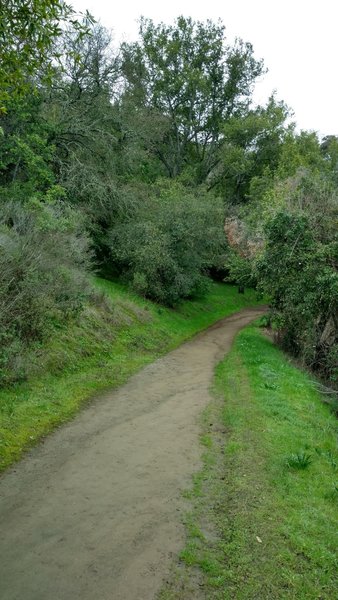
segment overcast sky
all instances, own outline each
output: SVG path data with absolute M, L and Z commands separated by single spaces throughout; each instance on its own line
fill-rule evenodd
M 83 11 L 87 9 L 104 25 L 113 30 L 115 41 L 136 39 L 138 28 L 137 21 L 141 15 L 151 18 L 156 22 L 162 21 L 169 23 L 181 14 L 200 20 L 221 18 L 226 26 L 227 39 L 231 42 L 236 36 L 253 43 L 256 58 L 263 58 L 268 72 L 256 86 L 255 100 L 263 104 L 272 91 L 277 89 L 277 97 L 284 100 L 293 110 L 298 129 L 309 129 L 317 131 L 322 135 L 338 133 L 338 0 L 233 0 L 203 0 L 166 0 L 150 1 L 122 0 L 118 2 L 110 0 L 69 0 L 75 9 Z

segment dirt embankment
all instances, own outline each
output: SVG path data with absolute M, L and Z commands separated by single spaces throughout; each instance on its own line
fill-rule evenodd
M 236 332 L 263 312 L 263 307 L 245 310 L 218 323 L 158 361 L 145 368 L 130 379 L 126 385 L 99 398 L 67 425 L 58 430 L 3 477 L 0 484 L 0 600 L 150 600 L 154 597 L 167 573 L 172 558 L 183 546 L 185 536 L 179 513 L 185 508 L 180 492 L 190 483 L 191 474 L 199 467 L 199 450 L 197 417 L 209 401 L 209 389 L 215 366 L 229 349 Z

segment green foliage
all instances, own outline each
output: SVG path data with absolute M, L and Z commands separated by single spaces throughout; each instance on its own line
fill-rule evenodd
M 118 224 L 111 230 L 110 241 L 113 260 L 124 273 L 131 285 L 138 293 L 169 305 L 173 305 L 181 299 L 190 297 L 205 291 L 207 284 L 206 276 L 209 268 L 221 265 L 225 246 L 225 239 L 222 227 L 222 207 L 219 201 L 211 197 L 206 198 L 204 191 L 190 192 L 178 183 L 172 184 L 165 183 L 153 187 L 152 193 L 148 199 L 136 205 L 129 219 Z
M 2 383 L 14 380 L 25 376 L 27 366 L 24 359 L 27 348 L 46 337 L 52 324 L 63 321 L 81 310 L 89 291 L 85 272 L 89 266 L 89 241 L 83 232 L 80 217 L 60 202 L 49 202 L 45 204 L 36 199 L 32 199 L 24 206 L 16 201 L 2 203 L 0 222 L 0 270 L 1 274 L 0 293 L 0 374 Z
M 210 171 L 207 181 L 209 188 L 214 188 L 223 195 L 228 205 L 243 204 L 253 197 L 251 187 L 253 181 L 269 178 L 270 174 L 274 172 L 279 164 L 287 136 L 292 136 L 293 125 L 286 127 L 285 121 L 289 115 L 289 108 L 282 102 L 278 102 L 273 95 L 269 100 L 267 106 L 248 110 L 243 114 L 236 114 L 225 120 L 223 124 L 223 130 L 222 143 L 219 155 L 220 159 L 214 169 Z
M 338 204 L 336 192 L 324 182 L 307 174 L 306 178 L 296 181 L 293 191 L 288 185 L 284 190 L 288 207 L 281 208 L 266 222 L 266 244 L 264 252 L 257 261 L 257 275 L 261 288 L 272 298 L 273 320 L 279 332 L 279 338 L 285 348 L 302 358 L 307 365 L 316 370 L 333 384 L 337 384 L 337 366 L 334 362 L 337 353 L 338 333 L 338 245 L 337 230 Z
M 277 170 L 277 176 L 282 179 L 295 175 L 300 168 L 306 168 L 324 170 L 325 164 L 316 133 L 303 131 L 297 135 L 290 135 L 286 136 L 282 149 Z
M 6 188 L 16 185 L 17 193 L 23 198 L 36 190 L 45 191 L 56 181 L 52 166 L 55 150 L 50 141 L 50 126 L 41 117 L 41 110 L 42 98 L 38 93 L 34 94 L 32 88 L 27 88 L 26 93 L 10 99 L 7 104 L 7 112 L 2 118 L 3 134 L 0 138 L 0 184 L 2 188 L 2 196 L 6 195 Z M 9 191 L 10 198 L 13 191 Z
M 307 177 L 312 188 L 316 179 L 319 183 L 319 187 L 323 190 L 323 181 L 328 188 L 334 182 L 333 171 L 333 163 L 325 155 L 320 145 L 318 138 L 315 133 L 303 131 L 299 134 L 295 134 L 293 126 L 288 126 L 285 130 L 281 128 L 279 141 L 271 139 L 272 143 L 266 158 L 271 154 L 272 160 L 260 160 L 259 153 L 253 155 L 253 160 L 257 159 L 260 169 L 255 168 L 255 162 L 253 162 L 252 176 L 246 180 L 246 201 L 249 201 L 245 219 L 255 223 L 256 227 L 262 226 L 266 220 L 267 216 L 272 214 L 277 208 L 286 205 L 286 188 L 294 198 L 295 189 L 301 180 L 303 188 Z M 301 207 L 303 201 L 299 198 Z
M 252 262 L 247 258 L 243 256 L 231 249 L 227 253 L 225 266 L 228 271 L 226 279 L 228 281 L 234 283 L 243 288 L 248 287 L 255 288 L 257 283 L 253 269 Z
M 53 44 L 60 35 L 62 30 L 62 23 L 70 21 L 78 30 L 80 34 L 85 34 L 85 29 L 75 20 L 75 13 L 71 6 L 62 0 L 6 0 L 0 3 L 0 112 L 6 112 L 7 103 L 11 96 L 23 93 L 30 87 L 27 81 L 36 75 L 41 66 L 45 69 L 52 66 L 52 60 L 58 56 L 53 50 Z
M 219 22 L 195 22 L 191 19 L 180 16 L 173 25 L 155 24 L 149 19 L 140 19 L 140 42 L 122 45 L 123 61 L 123 72 L 126 79 L 126 93 L 140 109 L 150 110 L 155 116 L 164 115 L 167 121 L 163 129 L 163 135 L 154 144 L 152 150 L 164 165 L 170 177 L 175 177 L 181 173 L 187 163 L 195 173 L 198 181 L 203 181 L 216 162 L 215 152 L 219 145 L 224 121 L 234 115 L 241 114 L 248 107 L 254 79 L 262 73 L 262 62 L 254 59 L 252 46 L 237 39 L 233 47 L 226 45 L 224 35 L 224 26 Z

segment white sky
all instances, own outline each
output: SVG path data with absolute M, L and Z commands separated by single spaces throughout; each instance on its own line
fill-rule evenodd
M 110 0 L 68 0 L 76 10 L 89 10 L 97 20 L 114 32 L 115 42 L 126 40 L 130 41 L 137 38 L 138 26 L 137 21 L 141 15 L 151 18 L 156 22 L 163 21 L 167 23 L 172 22 L 178 15 L 190 16 L 196 20 L 215 19 L 221 18 L 226 26 L 227 39 L 230 43 L 236 36 L 253 44 L 256 58 L 263 58 L 269 71 L 256 86 L 255 98 L 257 102 L 264 103 L 272 91 L 276 89 L 278 98 L 283 100 L 294 110 L 294 117 L 299 129 L 309 129 L 318 131 L 320 135 L 338 134 L 338 0 L 228 0 L 219 1 L 211 0 L 157 0 L 144 0 L 140 2 L 133 0 L 121 0 L 117 2 Z

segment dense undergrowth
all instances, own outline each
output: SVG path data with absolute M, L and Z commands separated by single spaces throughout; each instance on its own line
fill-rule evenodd
M 214 283 L 205 297 L 181 303 L 176 309 L 169 309 L 132 294 L 125 286 L 96 278 L 97 295 L 95 305 L 89 303 L 79 317 L 67 322 L 63 327 L 58 324 L 51 333 L 48 341 L 40 345 L 31 356 L 31 369 L 26 381 L 0 390 L 0 471 L 21 455 L 24 449 L 33 444 L 42 436 L 62 422 L 70 418 L 82 403 L 99 391 L 109 386 L 115 387 L 124 382 L 133 372 L 217 320 L 242 308 L 259 302 L 255 293 L 249 290 L 243 295 L 238 295 L 236 287 Z
M 193 488 L 187 495 L 192 501 L 193 508 L 186 518 L 188 540 L 181 557 L 181 562 L 170 583 L 161 595 L 161 599 L 197 598 L 251 600 L 255 598 L 311 600 L 335 598 L 337 567 L 337 538 L 336 523 L 338 492 L 337 468 L 338 456 L 336 443 L 337 423 L 328 406 L 323 403 L 309 376 L 297 368 L 255 327 L 251 326 L 240 333 L 231 352 L 216 370 L 215 399 L 204 414 L 202 443 L 205 448 L 202 470 L 195 476 Z

